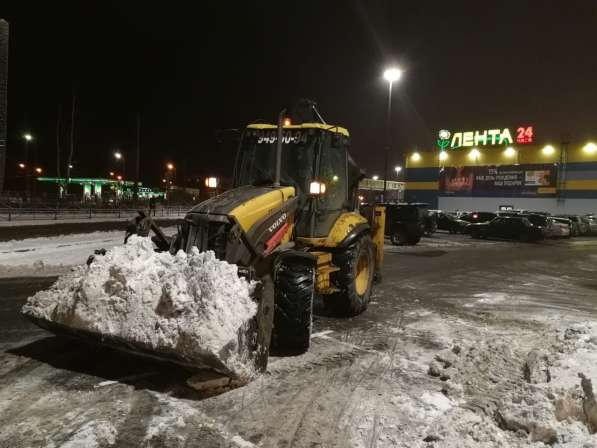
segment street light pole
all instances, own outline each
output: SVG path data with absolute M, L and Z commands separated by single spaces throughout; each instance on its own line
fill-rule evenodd
M 391 116 L 392 94 L 393 83 L 399 80 L 402 75 L 402 71 L 396 67 L 392 67 L 385 70 L 383 76 L 388 83 L 388 92 L 387 115 L 387 142 L 384 160 L 384 176 L 383 195 L 382 199 L 384 202 L 387 198 L 387 184 L 389 156 L 392 141 L 391 134 Z
M 29 133 L 25 133 L 23 136 L 24 144 L 24 162 L 26 167 L 25 176 L 25 193 L 26 201 L 30 201 L 31 191 L 31 177 L 29 171 L 29 165 L 30 167 L 29 158 L 29 143 L 33 140 L 33 136 Z

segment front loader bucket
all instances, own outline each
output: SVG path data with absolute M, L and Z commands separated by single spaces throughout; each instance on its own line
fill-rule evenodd
M 24 312 L 23 315 L 36 325 L 57 335 L 74 338 L 100 345 L 165 362 L 170 362 L 191 369 L 209 369 L 243 382 L 250 380 L 246 372 L 252 371 L 256 373 L 264 371 L 267 366 L 267 358 L 257 356 L 256 344 L 257 336 L 254 322 L 250 322 L 239 330 L 238 339 L 238 346 L 225 348 L 217 354 L 197 347 L 192 351 L 192 356 L 181 351 L 176 351 L 169 347 L 152 347 L 137 341 L 127 340 L 117 335 L 103 334 L 66 325 L 32 315 Z M 249 369 L 235 369 L 233 364 L 226 362 L 232 358 L 244 359 L 243 367 L 249 367 Z
M 156 253 L 149 239 L 135 236 L 125 245 L 116 247 L 97 257 L 88 266 L 78 266 L 59 278 L 48 290 L 41 291 L 30 297 L 21 312 L 35 324 L 56 334 L 81 338 L 100 344 L 196 369 L 212 369 L 239 382 L 247 382 L 266 369 L 272 328 L 274 307 L 273 282 L 268 274 L 256 282 L 250 282 L 238 274 L 238 267 L 218 259 L 212 251 L 199 253 L 195 247 L 188 253 L 180 251 L 174 256 L 167 252 Z

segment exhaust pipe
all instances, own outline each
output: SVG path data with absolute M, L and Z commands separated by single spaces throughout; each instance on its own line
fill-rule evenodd
M 276 151 L 274 187 L 280 187 L 281 169 L 282 145 L 283 133 L 283 121 L 287 111 L 286 107 L 280 112 L 278 117 L 277 138 Z

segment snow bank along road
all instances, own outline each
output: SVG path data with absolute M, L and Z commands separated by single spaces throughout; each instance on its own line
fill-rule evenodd
M 579 239 L 541 244 L 478 242 L 459 236 L 440 236 L 412 248 L 387 247 L 384 283 L 378 286 L 368 311 L 353 319 L 316 318 L 311 350 L 303 356 L 271 359 L 268 373 L 243 388 L 232 389 L 206 373 L 192 379 L 200 391 L 186 385 L 191 372 L 76 342 L 62 340 L 32 326 L 17 315 L 27 296 L 51 284 L 52 278 L 7 278 L 0 281 L 0 447 L 60 446 L 233 447 L 537 447 L 542 446 L 597 447 L 597 405 L 590 389 L 597 379 L 597 240 Z
M 124 230 L 115 230 L 111 231 L 99 231 L 88 233 L 82 233 L 31 238 L 19 240 L 0 241 L 0 277 L 8 277 L 33 275 L 38 276 L 56 275 L 66 272 L 72 266 L 85 263 L 88 257 L 97 249 L 103 248 L 107 249 L 123 243 L 124 235 Z M 168 234 L 176 233 L 176 227 L 167 227 L 163 229 Z

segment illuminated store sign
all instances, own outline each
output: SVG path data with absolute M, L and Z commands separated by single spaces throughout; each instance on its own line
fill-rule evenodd
M 448 130 L 443 130 L 439 131 L 439 138 L 436 143 L 441 150 L 450 149 L 455 149 L 467 147 L 482 146 L 492 146 L 518 144 L 528 144 L 533 142 L 533 126 L 521 126 L 516 128 L 515 136 L 516 140 L 513 137 L 513 133 L 509 128 L 484 130 L 480 131 L 452 132 Z

